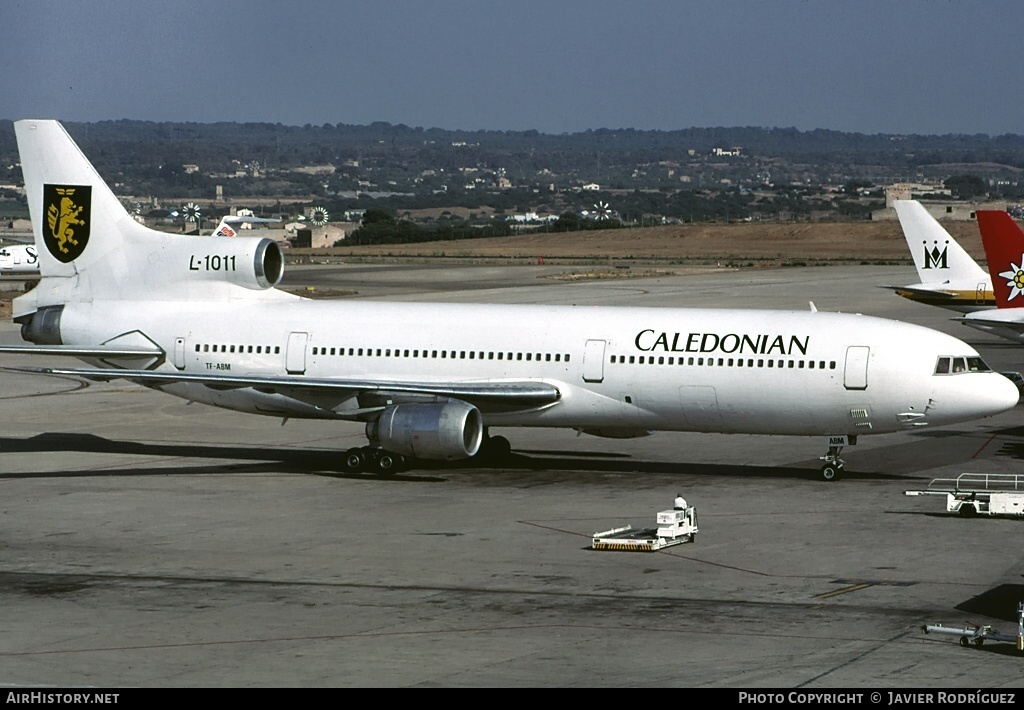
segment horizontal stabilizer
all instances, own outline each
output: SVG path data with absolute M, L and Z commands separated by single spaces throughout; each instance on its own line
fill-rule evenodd
M 1024 335 L 1024 321 L 1019 319 L 1007 318 L 1004 319 L 991 317 L 996 312 L 985 312 L 985 317 L 975 317 L 981 314 L 976 313 L 961 318 L 955 319 L 966 325 L 985 331 L 994 330 L 999 330 L 1020 335 Z
M 946 298 L 951 299 L 956 298 L 958 294 L 952 291 L 943 290 L 939 288 L 931 288 L 920 286 L 903 286 L 883 285 L 878 287 L 901 292 L 905 292 L 938 298 Z

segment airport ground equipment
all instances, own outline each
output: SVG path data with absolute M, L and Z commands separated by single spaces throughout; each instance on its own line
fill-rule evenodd
M 697 515 L 695 507 L 688 507 L 683 510 L 670 510 L 662 511 L 657 514 L 657 528 L 634 529 L 631 525 L 593 534 L 593 549 L 605 551 L 626 551 L 651 552 L 687 542 L 693 542 L 698 532 Z
M 921 629 L 927 634 L 938 634 L 959 636 L 959 645 L 966 647 L 973 645 L 977 647 L 982 646 L 986 640 L 1014 643 L 1018 651 L 1024 651 L 1024 602 L 1018 604 L 1018 626 L 1017 635 L 1001 633 L 989 625 L 980 625 L 968 622 L 964 627 L 950 627 L 939 624 L 926 624 Z
M 932 480 L 926 490 L 907 490 L 904 494 L 909 496 L 932 495 L 946 495 L 946 511 L 966 517 L 978 515 L 1024 518 L 1024 476 L 1013 474 L 994 474 L 964 473 L 955 478 L 937 478 Z

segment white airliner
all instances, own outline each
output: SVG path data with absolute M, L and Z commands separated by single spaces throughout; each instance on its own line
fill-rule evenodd
M 997 309 L 982 312 L 970 313 L 958 319 L 963 323 L 979 330 L 1018 342 L 1024 343 L 1024 232 L 1007 212 L 996 210 L 978 210 L 976 214 L 983 244 L 993 284 Z
M 509 441 L 488 435 L 488 427 L 562 427 L 602 436 L 633 437 L 659 430 L 813 436 L 829 438 L 821 476 L 830 481 L 841 473 L 840 449 L 862 435 L 920 429 L 989 416 L 1013 407 L 1019 396 L 1012 382 L 989 369 L 975 350 L 955 337 L 914 325 L 854 314 L 754 310 L 430 304 L 306 300 L 275 289 L 283 274 L 283 254 L 272 239 L 171 236 L 145 228 L 131 218 L 58 122 L 26 119 L 15 124 L 43 277 L 36 289 L 14 300 L 14 316 L 30 345 L 1 347 L 0 352 L 73 355 L 93 366 L 45 371 L 103 380 L 122 378 L 193 401 L 266 416 L 365 421 L 369 446 L 348 450 L 339 463 L 349 470 L 391 471 L 417 460 L 454 460 L 507 453 Z
M 261 218 L 249 215 L 225 215 L 220 221 L 217 227 L 211 234 L 211 236 L 222 237 L 234 237 L 239 236 L 240 229 L 251 229 L 251 226 L 246 228 L 242 225 L 263 224 L 280 222 L 280 219 L 274 218 Z M 255 236 L 251 234 L 249 236 Z
M 17 244 L 0 247 L 0 274 L 34 274 L 39 272 L 37 248 L 34 244 Z
M 917 270 L 921 283 L 904 286 L 885 286 L 907 299 L 964 313 L 996 308 L 990 277 L 938 222 L 920 202 L 909 200 L 894 201 L 894 205 Z

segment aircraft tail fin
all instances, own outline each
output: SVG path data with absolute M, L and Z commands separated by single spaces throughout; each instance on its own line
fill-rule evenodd
M 122 246 L 128 233 L 144 228 L 131 217 L 60 123 L 53 120 L 24 120 L 14 122 L 34 236 L 39 255 L 39 266 L 42 277 L 74 277 L 86 268 Z
M 15 322 L 25 323 L 35 319 L 35 312 L 69 303 L 109 299 L 132 300 L 174 300 L 231 298 L 236 288 L 268 292 L 282 280 L 284 258 L 276 242 L 266 237 L 226 240 L 162 233 L 140 224 L 126 210 L 60 123 L 53 120 L 23 120 L 14 122 L 42 280 L 34 290 L 14 299 Z
M 926 283 L 958 282 L 963 283 L 980 283 L 988 280 L 986 273 L 925 208 L 920 202 L 909 200 L 898 200 L 894 205 L 921 282 Z
M 233 237 L 237 236 L 237 229 L 231 226 L 226 217 L 221 219 L 217 227 L 213 232 L 211 236 L 218 237 Z
M 998 210 L 978 210 L 976 214 L 990 272 L 998 308 L 1024 307 L 1024 232 L 1007 212 Z

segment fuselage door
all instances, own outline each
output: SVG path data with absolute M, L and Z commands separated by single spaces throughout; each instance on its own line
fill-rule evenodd
M 182 370 L 185 368 L 185 338 L 180 337 L 175 339 L 173 354 L 173 364 L 177 369 Z
M 865 390 L 868 385 L 868 365 L 870 350 L 869 346 L 849 346 L 847 350 L 844 382 L 846 389 L 855 390 Z
M 603 381 L 604 374 L 603 369 L 605 353 L 606 341 L 602 340 L 588 340 L 586 342 L 583 363 L 583 380 L 586 382 L 599 383 Z
M 988 284 L 983 282 L 978 284 L 976 291 L 976 304 L 985 304 L 987 292 Z
M 286 352 L 286 370 L 288 374 L 304 374 L 306 367 L 306 347 L 308 338 L 308 334 L 304 332 L 293 332 L 289 334 Z

